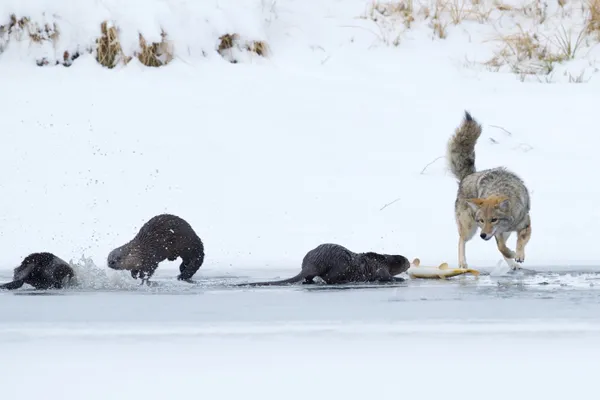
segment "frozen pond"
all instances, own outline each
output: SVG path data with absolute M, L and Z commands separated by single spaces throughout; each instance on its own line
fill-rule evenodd
M 105 281 L 95 287 L 87 281 L 82 289 L 42 292 L 27 290 L 0 293 L 0 378 L 6 398 L 106 399 L 158 399 L 194 395 L 218 399 L 246 396 L 250 398 L 362 398 L 373 396 L 384 398 L 443 396 L 453 398 L 503 399 L 510 397 L 555 399 L 571 396 L 587 397 L 593 388 L 600 348 L 600 273 L 593 269 L 578 272 L 552 271 L 533 275 L 457 277 L 444 281 L 414 280 L 392 285 L 349 285 L 338 287 L 303 285 L 288 287 L 238 288 L 230 284 L 290 276 L 294 271 L 238 270 L 228 273 L 207 269 L 198 273 L 196 285 L 174 281 L 174 270 L 158 270 L 154 287 L 140 287 L 129 279 Z M 8 280 L 10 270 L 0 272 L 2 282 Z

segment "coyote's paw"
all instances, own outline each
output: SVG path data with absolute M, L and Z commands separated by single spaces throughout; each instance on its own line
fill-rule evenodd
M 525 256 L 524 251 L 517 251 L 515 259 L 515 261 L 519 263 L 523 263 L 525 259 Z
M 511 270 L 516 270 L 521 268 L 522 267 L 518 264 L 512 259 L 510 259 L 506 258 L 505 261 L 506 261 L 508 265 Z
M 459 262 L 459 268 L 466 269 L 468 269 L 468 265 L 464 260 L 463 262 Z

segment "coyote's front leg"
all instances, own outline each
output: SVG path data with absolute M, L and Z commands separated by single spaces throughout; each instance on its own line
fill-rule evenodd
M 458 226 L 459 236 L 458 250 L 459 268 L 469 268 L 466 260 L 466 244 L 474 235 L 477 230 L 477 226 L 475 222 L 468 209 L 464 209 L 456 212 L 456 222 Z
M 525 247 L 529 241 L 531 236 L 531 220 L 529 216 L 527 218 L 527 222 L 526 226 L 522 229 L 518 231 L 517 245 L 516 250 L 516 256 L 515 261 L 520 263 L 524 262 L 525 258 Z
M 515 252 L 507 247 L 506 242 L 510 236 L 512 232 L 505 232 L 494 235 L 495 237 L 498 249 L 502 255 L 504 259 L 511 269 L 515 270 L 520 267 L 514 261 L 515 256 Z

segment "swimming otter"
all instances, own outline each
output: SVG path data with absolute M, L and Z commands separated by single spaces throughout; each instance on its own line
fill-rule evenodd
M 20 265 L 14 269 L 13 281 L 2 285 L 0 285 L 0 289 L 4 289 L 13 290 L 22 287 L 25 283 L 30 285 L 37 289 L 63 288 L 66 283 L 70 283 L 75 274 L 72 268 L 68 263 L 51 253 L 44 252 L 33 253 L 24 258 Z
M 129 242 L 111 251 L 108 257 L 108 267 L 117 270 L 130 270 L 134 279 L 140 278 L 147 283 L 157 268 L 159 263 L 165 260 L 174 261 L 181 256 L 182 262 L 179 268 L 180 274 L 176 279 L 189 281 L 203 263 L 205 254 L 203 244 L 188 222 L 177 216 L 169 214 L 161 214 L 152 218 L 144 224 L 134 238 Z
M 238 284 L 238 286 L 258 286 L 287 284 L 300 282 L 307 283 L 313 283 L 313 279 L 318 276 L 328 284 L 337 284 L 355 282 L 373 282 L 377 281 L 384 282 L 400 282 L 405 280 L 394 276 L 408 270 L 410 263 L 408 259 L 401 255 L 388 255 L 371 252 L 361 253 L 355 253 L 340 245 L 334 244 L 321 244 L 307 253 L 303 259 L 301 272 L 297 275 L 288 279 L 270 282 L 262 282 Z

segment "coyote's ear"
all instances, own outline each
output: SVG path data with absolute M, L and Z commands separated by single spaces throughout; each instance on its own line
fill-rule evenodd
M 503 198 L 499 200 L 497 204 L 497 208 L 504 211 L 508 210 L 509 206 L 509 202 L 508 198 Z
M 484 199 L 477 198 L 473 198 L 471 199 L 466 199 L 466 203 L 475 211 L 484 203 Z

